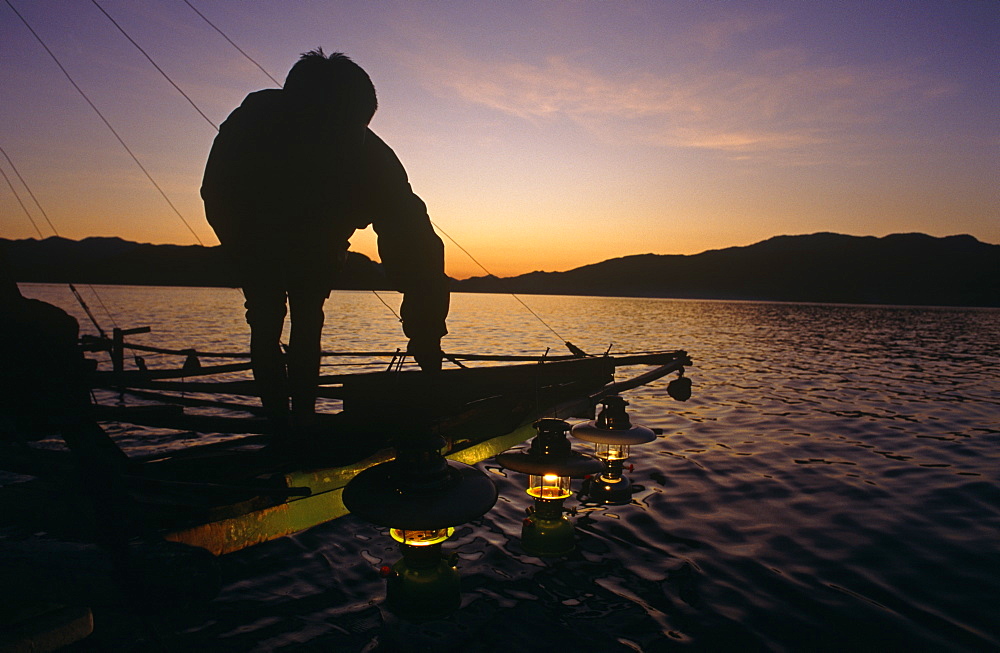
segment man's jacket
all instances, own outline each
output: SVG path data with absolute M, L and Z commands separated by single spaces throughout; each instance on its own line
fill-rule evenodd
M 331 288 L 354 231 L 372 225 L 377 234 L 379 254 L 391 284 L 404 294 L 402 313 L 404 331 L 409 338 L 439 338 L 446 333 L 445 320 L 448 310 L 448 280 L 444 273 L 443 244 L 432 228 L 424 202 L 412 191 L 405 171 L 392 149 L 367 128 L 338 126 L 317 106 L 299 100 L 285 91 L 274 89 L 251 93 L 221 126 L 210 153 L 201 190 L 208 220 L 237 268 L 242 284 L 282 282 L 286 287 Z

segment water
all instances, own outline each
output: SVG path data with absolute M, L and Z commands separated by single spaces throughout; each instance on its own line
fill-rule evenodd
M 446 619 L 419 624 L 405 623 L 383 609 L 384 585 L 375 570 L 399 557 L 385 531 L 350 517 L 222 558 L 225 588 L 209 606 L 152 615 L 97 615 L 105 639 L 93 639 L 75 650 L 268 651 L 542 651 L 557 648 L 602 651 L 1000 651 L 1000 311 L 988 310 L 529 296 L 523 298 L 552 328 L 544 327 L 510 296 L 455 295 L 446 352 L 532 353 L 561 348 L 561 337 L 593 353 L 677 347 L 691 352 L 694 397 L 682 404 L 666 396 L 666 379 L 627 393 L 633 421 L 663 430 L 661 438 L 633 450 L 635 500 L 624 507 L 581 506 L 577 518 L 579 549 L 565 559 L 545 560 L 526 555 L 518 543 L 521 521 L 529 502 L 523 477 L 487 461 L 479 465 L 498 485 L 502 499 L 483 519 L 459 528 L 446 547 L 458 552 L 463 580 L 462 608 Z M 151 343 L 231 351 L 247 348 L 239 294 L 231 289 L 99 288 L 120 327 L 152 325 Z M 394 349 L 404 344 L 396 319 L 368 293 L 336 293 L 328 306 L 327 348 Z M 57 303 L 86 321 L 62 286 L 25 286 L 24 293 Z M 115 436 L 141 448 L 133 433 Z

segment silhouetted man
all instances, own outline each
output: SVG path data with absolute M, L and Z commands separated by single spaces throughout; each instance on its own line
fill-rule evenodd
M 263 405 L 280 422 L 287 416 L 289 395 L 296 420 L 307 422 L 314 411 L 319 368 L 323 307 L 345 258 L 353 231 L 373 225 L 378 237 L 379 253 L 391 283 L 404 294 L 401 315 L 409 350 L 424 371 L 441 369 L 440 338 L 445 334 L 449 297 L 443 262 L 443 244 L 432 229 L 423 201 L 413 193 L 403 167 L 392 150 L 367 127 L 377 107 L 375 89 L 366 71 L 340 52 L 326 56 L 320 49 L 303 54 L 287 75 L 284 88 L 252 92 L 222 125 L 210 153 L 201 190 L 208 220 L 236 266 L 246 301 L 246 318 L 251 328 L 251 357 Z M 286 310 L 286 298 L 292 315 L 287 367 L 279 345 Z

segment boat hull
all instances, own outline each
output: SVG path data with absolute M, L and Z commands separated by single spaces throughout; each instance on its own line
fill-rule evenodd
M 268 435 L 251 435 L 154 456 L 134 457 L 123 481 L 131 502 L 141 508 L 142 517 L 168 540 L 196 546 L 220 555 L 286 536 L 341 517 L 348 512 L 342 500 L 343 489 L 358 472 L 393 458 L 392 439 L 405 436 L 406 427 L 378 412 L 387 404 L 423 412 L 446 442 L 443 452 L 449 459 L 468 464 L 482 462 L 534 436 L 533 421 L 544 416 L 591 418 L 599 399 L 680 370 L 691 362 L 685 352 L 669 352 L 631 360 L 600 357 L 456 371 L 431 382 L 418 373 L 359 375 L 343 385 L 344 411 L 321 418 L 327 451 L 318 450 L 284 459 L 267 448 Z M 17 511 L 30 522 L 51 514 L 64 522 L 48 532 L 72 534 L 73 504 L 86 503 L 86 497 L 70 496 L 73 474 L 54 482 L 24 460 L 25 467 L 11 470 L 41 476 L 36 481 L 0 488 L 0 505 L 19 506 Z M 267 432 L 258 416 L 189 415 L 177 405 L 155 409 L 102 409 L 101 418 L 122 419 L 163 427 L 182 428 L 246 424 L 230 430 L 237 433 Z M 372 454 L 346 464 L 334 462 L 343 442 L 383 438 Z M 645 364 L 654 368 L 627 381 L 612 382 L 616 368 L 622 364 Z M 48 510 L 42 504 L 54 501 L 64 503 L 59 510 Z M 57 467 L 55 454 L 42 466 L 50 471 Z M 62 459 L 63 471 L 72 467 Z M 86 526 L 76 532 L 88 535 Z

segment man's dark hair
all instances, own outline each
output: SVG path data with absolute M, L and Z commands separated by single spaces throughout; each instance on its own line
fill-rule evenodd
M 358 124 L 368 124 L 377 109 L 377 100 L 374 85 L 366 72 L 345 54 L 336 52 L 326 55 L 321 48 L 301 54 L 299 61 L 294 64 L 286 78 L 284 89 L 294 94 L 311 99 L 326 101 L 332 100 L 342 104 L 345 108 L 347 119 Z

